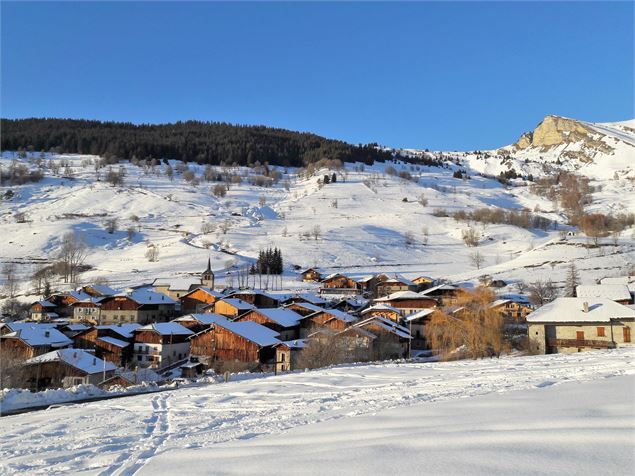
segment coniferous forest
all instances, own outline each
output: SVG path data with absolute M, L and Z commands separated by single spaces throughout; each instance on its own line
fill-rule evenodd
M 160 159 L 172 159 L 216 165 L 251 165 L 257 162 L 283 166 L 304 166 L 322 159 L 338 159 L 344 162 L 358 161 L 371 164 L 375 161 L 383 161 L 392 157 L 390 152 L 376 148 L 375 144 L 353 145 L 311 134 L 261 126 L 232 125 L 227 123 L 190 121 L 155 125 L 68 119 L 50 119 L 31 118 L 27 119 L 0 119 L 2 132 L 1 145 L 2 150 L 21 150 L 89 154 L 128 160 L 153 158 Z

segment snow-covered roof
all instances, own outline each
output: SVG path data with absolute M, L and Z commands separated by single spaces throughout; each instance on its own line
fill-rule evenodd
M 72 344 L 72 340 L 56 329 L 52 326 L 33 323 L 14 323 L 5 324 L 13 331 L 0 337 L 3 338 L 18 338 L 22 340 L 30 346 L 34 347 L 41 346 L 64 347 Z
M 493 308 L 503 305 L 507 303 L 512 302 L 510 299 L 497 299 L 491 303 L 490 307 Z
M 293 327 L 299 325 L 299 322 L 302 318 L 302 316 L 290 309 L 284 308 L 270 308 L 266 309 L 258 309 L 254 311 L 264 316 L 278 324 L 284 327 Z
M 374 305 L 369 307 L 365 309 L 361 312 L 362 315 L 372 311 L 384 311 L 395 312 L 399 314 L 401 314 L 402 311 L 399 309 L 394 307 L 387 304 L 376 304 Z
M 58 361 L 62 361 L 88 374 L 93 374 L 105 371 L 115 370 L 117 368 L 115 364 L 95 357 L 93 354 L 80 349 L 67 348 L 54 351 L 38 356 L 28 360 L 26 364 L 32 364 Z
M 289 299 L 293 299 L 295 297 L 301 298 L 310 303 L 316 305 L 322 305 L 326 304 L 326 300 L 314 294 L 310 293 L 298 293 L 291 296 L 290 295 Z
M 63 293 L 60 294 L 70 296 L 74 298 L 79 301 L 81 301 L 86 300 L 91 298 L 91 296 L 86 293 L 82 291 L 78 291 L 72 290 L 74 291 L 70 291 Z
M 143 305 L 152 304 L 176 304 L 176 301 L 169 297 L 161 293 L 155 292 L 149 289 L 141 288 L 143 289 L 135 289 L 130 292 L 120 293 L 114 296 L 121 297 L 127 297 L 131 299 L 139 304 Z
M 422 296 L 423 293 L 419 293 L 412 291 L 399 291 L 394 293 L 393 293 L 388 296 L 375 299 L 375 302 L 384 302 L 393 300 L 406 299 L 413 299 L 430 298 L 427 296 Z
M 227 303 L 238 309 L 255 309 L 257 308 L 253 305 L 247 302 L 237 298 L 223 298 L 222 301 Z
M 340 334 L 353 332 L 367 337 L 371 339 L 376 339 L 377 335 L 374 334 L 367 329 L 362 327 L 356 326 L 351 326 L 337 333 L 337 335 L 341 335 Z
M 310 311 L 316 312 L 325 311 L 325 309 L 319 306 L 306 302 L 297 302 L 295 303 L 290 303 L 285 306 L 287 306 L 296 305 Z
M 220 319 L 227 320 L 225 316 L 213 313 L 193 313 L 176 318 L 171 322 L 185 322 L 194 320 L 200 324 L 205 325 L 210 325 L 216 323 Z
M 421 291 L 420 294 L 424 295 L 428 295 L 437 291 L 450 291 L 457 290 L 461 289 L 457 286 L 449 284 L 441 284 L 436 286 L 435 286 L 425 290 Z
M 284 341 L 277 345 L 284 345 L 290 348 L 291 349 L 301 349 L 307 346 L 307 339 L 294 339 L 296 340 Z
M 612 319 L 623 318 L 635 318 L 635 310 L 623 305 L 609 299 L 593 299 L 574 297 L 560 297 L 527 315 L 527 322 L 531 323 L 550 322 L 608 322 Z M 588 312 L 584 312 L 584 304 L 588 302 Z
M 115 346 L 118 347 L 123 348 L 131 344 L 129 343 L 131 342 L 120 340 L 115 338 L 104 336 L 105 337 L 100 337 L 96 340 L 99 340 Z
M 279 333 L 257 323 L 250 321 L 231 321 L 227 320 L 224 322 L 220 321 L 215 324 L 228 330 L 233 333 L 253 342 L 261 346 L 272 346 L 281 342 L 277 337 Z
M 220 298 L 224 296 L 222 293 L 211 289 L 212 288 L 202 286 L 198 286 L 197 288 L 190 291 L 182 297 L 186 296 L 196 291 L 202 291 L 213 297 Z
M 375 316 L 363 320 L 353 325 L 356 327 L 364 327 L 368 325 L 375 325 L 402 338 L 410 339 L 411 337 L 410 333 L 408 329 L 389 319 L 383 317 Z
M 435 312 L 435 309 L 429 308 L 427 309 L 423 309 L 414 313 L 411 314 L 405 317 L 405 321 L 409 322 L 422 318 L 426 317 L 430 315 Z
M 506 293 L 499 296 L 502 299 L 507 299 L 516 303 L 526 305 L 531 305 L 530 300 L 528 296 L 523 294 Z
M 104 284 L 90 284 L 84 287 L 84 288 L 88 287 L 94 290 L 103 296 L 109 296 L 117 294 L 119 291 Z
M 197 287 L 201 285 L 201 280 L 197 278 L 158 278 L 153 281 L 152 286 L 155 287 L 164 286 L 168 286 L 169 291 L 189 291 L 193 287 Z
M 176 322 L 164 322 L 162 323 L 155 323 L 146 325 L 139 328 L 135 330 L 136 332 L 141 331 L 145 331 L 149 330 L 154 331 L 162 335 L 193 335 L 194 333 L 189 329 Z
M 619 277 L 609 277 L 601 279 L 600 282 L 603 285 L 612 285 L 616 284 L 627 285 L 631 283 L 635 283 L 635 276 L 621 276 Z
M 49 307 L 53 308 L 57 307 L 56 305 L 47 300 L 40 300 L 33 304 L 39 304 L 43 307 Z
M 390 277 L 382 282 L 380 285 L 383 284 L 389 284 L 398 283 L 405 284 L 409 286 L 416 286 L 416 283 L 400 275 L 397 274 L 392 277 Z
M 108 329 L 113 331 L 125 338 L 130 338 L 133 336 L 133 332 L 137 329 L 141 327 L 141 325 L 137 323 L 126 323 L 128 324 L 106 325 L 102 325 L 95 327 L 98 329 Z
M 90 328 L 91 327 L 84 324 L 78 323 L 76 324 L 70 324 L 66 326 L 66 329 L 72 332 L 78 332 L 86 330 Z
M 353 322 L 357 319 L 349 313 L 335 309 L 326 309 L 328 310 L 318 311 L 319 312 L 323 312 L 331 316 L 336 319 L 348 323 Z M 306 317 L 312 316 L 313 314 L 310 315 Z
M 603 284 L 599 285 L 580 285 L 576 287 L 576 297 L 593 299 L 596 298 L 604 298 L 616 301 L 623 300 L 631 300 L 631 295 L 628 286 L 625 284 Z

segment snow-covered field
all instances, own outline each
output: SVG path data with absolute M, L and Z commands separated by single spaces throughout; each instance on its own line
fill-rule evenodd
M 283 470 L 296 474 L 386 473 L 477 474 L 597 474 L 629 474 L 633 463 L 632 452 L 635 427 L 633 402 L 635 348 L 610 351 L 437 363 L 390 363 L 342 366 L 322 370 L 246 380 L 58 408 L 0 419 L 0 474 L 175 474 L 269 474 Z
M 83 283 L 102 277 L 115 287 L 148 283 L 157 277 L 173 277 L 202 272 L 209 255 L 220 284 L 232 282 L 228 270 L 236 275 L 235 265 L 250 264 L 262 248 L 281 247 L 286 265 L 284 288 L 306 288 L 291 268 L 318 266 L 324 271 L 366 274 L 377 272 L 399 272 L 410 278 L 423 274 L 438 278 L 474 281 L 485 273 L 500 279 L 529 281 L 548 278 L 562 282 L 569 262 L 575 260 L 583 282 L 625 273 L 635 262 L 635 241 L 632 229 L 624 231 L 616 244 L 608 237 L 600 248 L 586 249 L 583 235 L 561 240 L 558 230 L 528 230 L 508 225 L 471 224 L 482 237 L 478 250 L 485 260 L 482 269 L 474 268 L 471 257 L 476 250 L 465 246 L 460 236 L 469 224 L 433 214 L 438 209 L 470 211 L 482 207 L 529 210 L 560 224 L 560 229 L 567 229 L 564 215 L 545 197 L 533 195 L 527 185 L 506 187 L 493 179 L 477 175 L 479 171 L 498 173 L 508 167 L 491 158 L 485 161 L 496 169 L 479 169 L 480 160 L 459 152 L 447 168 L 399 165 L 394 168 L 410 172 L 416 180 L 410 181 L 384 174 L 386 164 L 377 164 L 362 171 L 351 163 L 336 183 L 319 188 L 317 181 L 327 170 L 307 179 L 298 178 L 295 170 L 278 169 L 286 174 L 278 184 L 268 189 L 244 182 L 232 186 L 225 198 L 213 196 L 214 182 L 202 182 L 197 186 L 189 185 L 177 172 L 172 182 L 165 176 L 163 163 L 150 172 L 129 163 L 122 164 L 126 171 L 125 187 L 114 187 L 96 180 L 92 156 L 46 154 L 46 162 L 68 160 L 73 178 L 47 173 L 40 183 L 0 187 L 2 196 L 10 189 L 14 197 L 0 201 L 0 227 L 6 240 L 0 251 L 0 262 L 15 261 L 22 281 L 22 300 L 31 302 L 29 279 L 37 265 L 55 260 L 62 235 L 69 231 L 77 231 L 91 247 L 86 262 L 93 268 L 80 276 Z M 632 146 L 621 143 L 618 153 L 601 157 L 602 175 L 586 164 L 579 172 L 588 174 L 599 188 L 588 211 L 635 212 L 635 187 Z M 150 243 L 159 248 L 159 261 L 150 263 L 144 256 Z M 464 167 L 472 177 L 469 181 L 452 177 L 452 171 Z M 110 235 L 105 229 L 105 221 L 116 218 L 119 229 Z M 5 170 L 16 154 L 4 152 L 0 164 Z M 319 239 L 299 236 L 320 226 Z M 405 246 L 405 232 L 413 233 L 414 245 Z M 189 164 L 198 177 L 203 173 L 203 166 Z M 217 229 L 203 232 L 202 223 L 212 223 Z M 25 223 L 16 223 L 16 213 L 24 213 Z M 416 201 L 423 195 L 428 202 L 424 207 Z M 226 234 L 220 229 L 225 222 L 231 224 Z M 234 169 L 233 173 L 247 174 L 247 169 Z M 129 239 L 126 230 L 132 227 L 135 234 Z M 529 166 L 539 159 L 533 158 L 525 165 Z M 57 281 L 53 288 L 65 287 Z

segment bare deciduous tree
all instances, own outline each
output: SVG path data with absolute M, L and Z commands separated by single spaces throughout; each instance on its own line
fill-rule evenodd
M 5 295 L 13 299 L 16 296 L 18 288 L 17 267 L 15 263 L 11 262 L 8 262 L 3 265 L 2 270 L 2 276 L 4 280 L 3 290 Z
M 546 281 L 539 280 L 533 282 L 528 286 L 530 302 L 538 307 L 542 306 L 554 300 L 557 296 L 557 291 L 552 281 L 549 279 Z
M 87 256 L 87 245 L 77 232 L 67 232 L 62 238 L 59 254 L 59 256 L 62 267 L 64 282 L 74 282 L 81 266 L 84 262 Z
M 478 246 L 479 240 L 479 236 L 476 230 L 472 227 L 468 227 L 467 229 L 462 230 L 462 238 L 466 246 L 470 247 L 474 247 Z
M 476 251 L 470 255 L 470 261 L 473 266 L 477 269 L 480 269 L 483 265 L 485 261 L 485 260 L 484 256 L 478 251 Z
M 159 250 L 158 247 L 153 244 L 150 244 L 147 249 L 145 255 L 149 262 L 154 262 L 158 261 L 159 254 Z
M 311 234 L 313 237 L 316 242 L 321 235 L 321 229 L 319 225 L 314 225 L 311 230 Z

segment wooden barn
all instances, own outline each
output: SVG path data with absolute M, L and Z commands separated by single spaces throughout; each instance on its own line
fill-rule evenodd
M 29 314 L 31 319 L 35 321 L 49 321 L 60 316 L 57 312 L 58 306 L 55 304 L 47 300 L 41 300 L 34 303 L 30 306 Z
M 403 316 L 402 310 L 387 304 L 379 303 L 364 309 L 361 313 L 362 318 L 375 317 L 384 317 L 389 319 L 394 322 L 399 323 Z
M 299 354 L 306 346 L 306 339 L 294 339 L 296 340 L 285 341 L 275 345 L 276 355 L 275 363 L 276 367 L 276 372 L 285 372 L 297 369 L 297 365 Z
M 179 298 L 181 305 L 181 314 L 191 314 L 203 312 L 205 308 L 215 303 L 215 302 L 223 297 L 221 293 L 206 287 L 200 287 L 188 292 Z
M 429 288 L 433 287 L 435 283 L 435 279 L 432 278 L 428 276 L 422 275 L 417 277 L 412 280 L 417 286 L 417 291 L 422 291 Z
M 276 297 L 264 292 L 256 290 L 242 290 L 231 293 L 228 297 L 232 298 L 236 298 L 248 303 L 258 308 L 274 308 L 279 306 L 279 299 Z
M 287 297 L 281 303 L 286 306 L 286 305 L 294 303 L 307 303 L 311 304 L 315 306 L 323 307 L 328 304 L 326 300 L 321 297 L 316 295 L 312 293 L 297 293 Z
M 441 284 L 425 290 L 419 293 L 426 296 L 437 300 L 442 305 L 451 305 L 456 303 L 457 298 L 462 291 L 460 287 L 449 284 Z
M 195 334 L 192 331 L 177 323 L 173 322 L 166 322 L 151 324 L 137 328 L 134 332 L 134 347 L 133 351 L 134 355 L 133 359 L 134 363 L 141 367 L 162 368 L 172 365 L 185 359 L 189 356 L 190 348 L 190 342 L 189 337 Z
M 235 320 L 240 322 L 247 321 L 255 322 L 271 329 L 279 334 L 279 339 L 285 341 L 299 338 L 300 321 L 302 320 L 302 316 L 290 309 L 286 308 L 274 308 L 272 309 L 254 309 L 245 313 Z
M 309 268 L 302 271 L 301 272 L 301 277 L 303 282 L 319 282 L 322 278 L 321 273 L 317 270 L 314 268 Z
M 255 306 L 238 298 L 223 298 L 214 303 L 213 312 L 230 318 L 234 318 L 251 310 L 255 309 Z
M 224 319 L 220 319 L 210 327 L 195 335 L 190 337 L 191 346 L 190 350 L 191 356 L 197 358 L 208 367 L 213 367 L 224 362 L 241 362 L 254 369 L 263 365 L 273 365 L 276 352 L 274 346 L 281 342 L 277 337 L 277 332 L 251 321 L 235 322 Z
M 29 359 L 47 353 L 52 350 L 67 347 L 72 345 L 73 341 L 51 325 L 32 323 L 18 323 L 14 322 L 3 324 L 0 330 L 0 358 L 4 358 Z
M 225 319 L 225 316 L 213 313 L 196 313 L 182 316 L 172 320 L 172 322 L 175 322 L 191 330 L 192 332 L 197 333 L 208 328 L 220 318 Z
M 336 332 L 343 330 L 357 320 L 355 317 L 345 312 L 334 309 L 317 311 L 301 320 L 300 337 L 304 338 L 317 328 L 324 327 Z
M 385 278 L 376 284 L 376 292 L 375 294 L 377 297 L 386 296 L 396 292 L 405 291 L 417 291 L 417 285 L 412 281 L 401 276 L 396 275 Z
M 100 316 L 100 324 L 104 325 L 126 323 L 136 323 L 145 324 L 155 322 L 165 322 L 174 316 L 176 308 L 176 302 L 168 296 L 145 289 L 139 289 L 133 291 L 103 298 L 100 302 L 101 307 Z
M 115 364 L 118 366 L 124 366 L 132 360 L 133 350 L 133 333 L 136 328 L 142 327 L 138 324 L 127 324 L 119 326 L 111 325 L 94 327 L 78 333 L 74 338 L 74 347 L 81 349 L 91 349 L 97 357 Z
M 285 305 L 284 307 L 292 310 L 301 316 L 305 317 L 316 312 L 322 311 L 326 310 L 324 308 L 310 303 L 304 302 L 293 302 Z
M 110 296 L 114 295 L 118 293 L 118 291 L 104 284 L 90 284 L 92 285 L 87 285 L 80 288 L 79 291 L 84 293 L 92 297 L 101 297 Z
M 411 336 L 408 329 L 389 319 L 382 317 L 371 317 L 354 324 L 354 327 L 365 329 L 378 337 L 373 342 L 372 358 L 377 360 L 390 359 L 397 359 L 407 357 Z
M 321 293 L 356 294 L 360 292 L 360 290 L 356 281 L 342 274 L 337 273 L 328 276 L 322 280 L 320 291 Z
M 27 360 L 24 370 L 26 380 L 30 389 L 37 391 L 48 388 L 69 387 L 82 384 L 92 384 L 96 385 L 114 376 L 116 366 L 112 363 L 103 361 L 85 350 L 68 348 L 53 351 Z
M 384 304 L 401 310 L 404 316 L 425 309 L 435 307 L 438 305 L 437 300 L 428 296 L 410 291 L 401 291 L 385 297 L 379 298 L 374 301 L 377 304 Z

